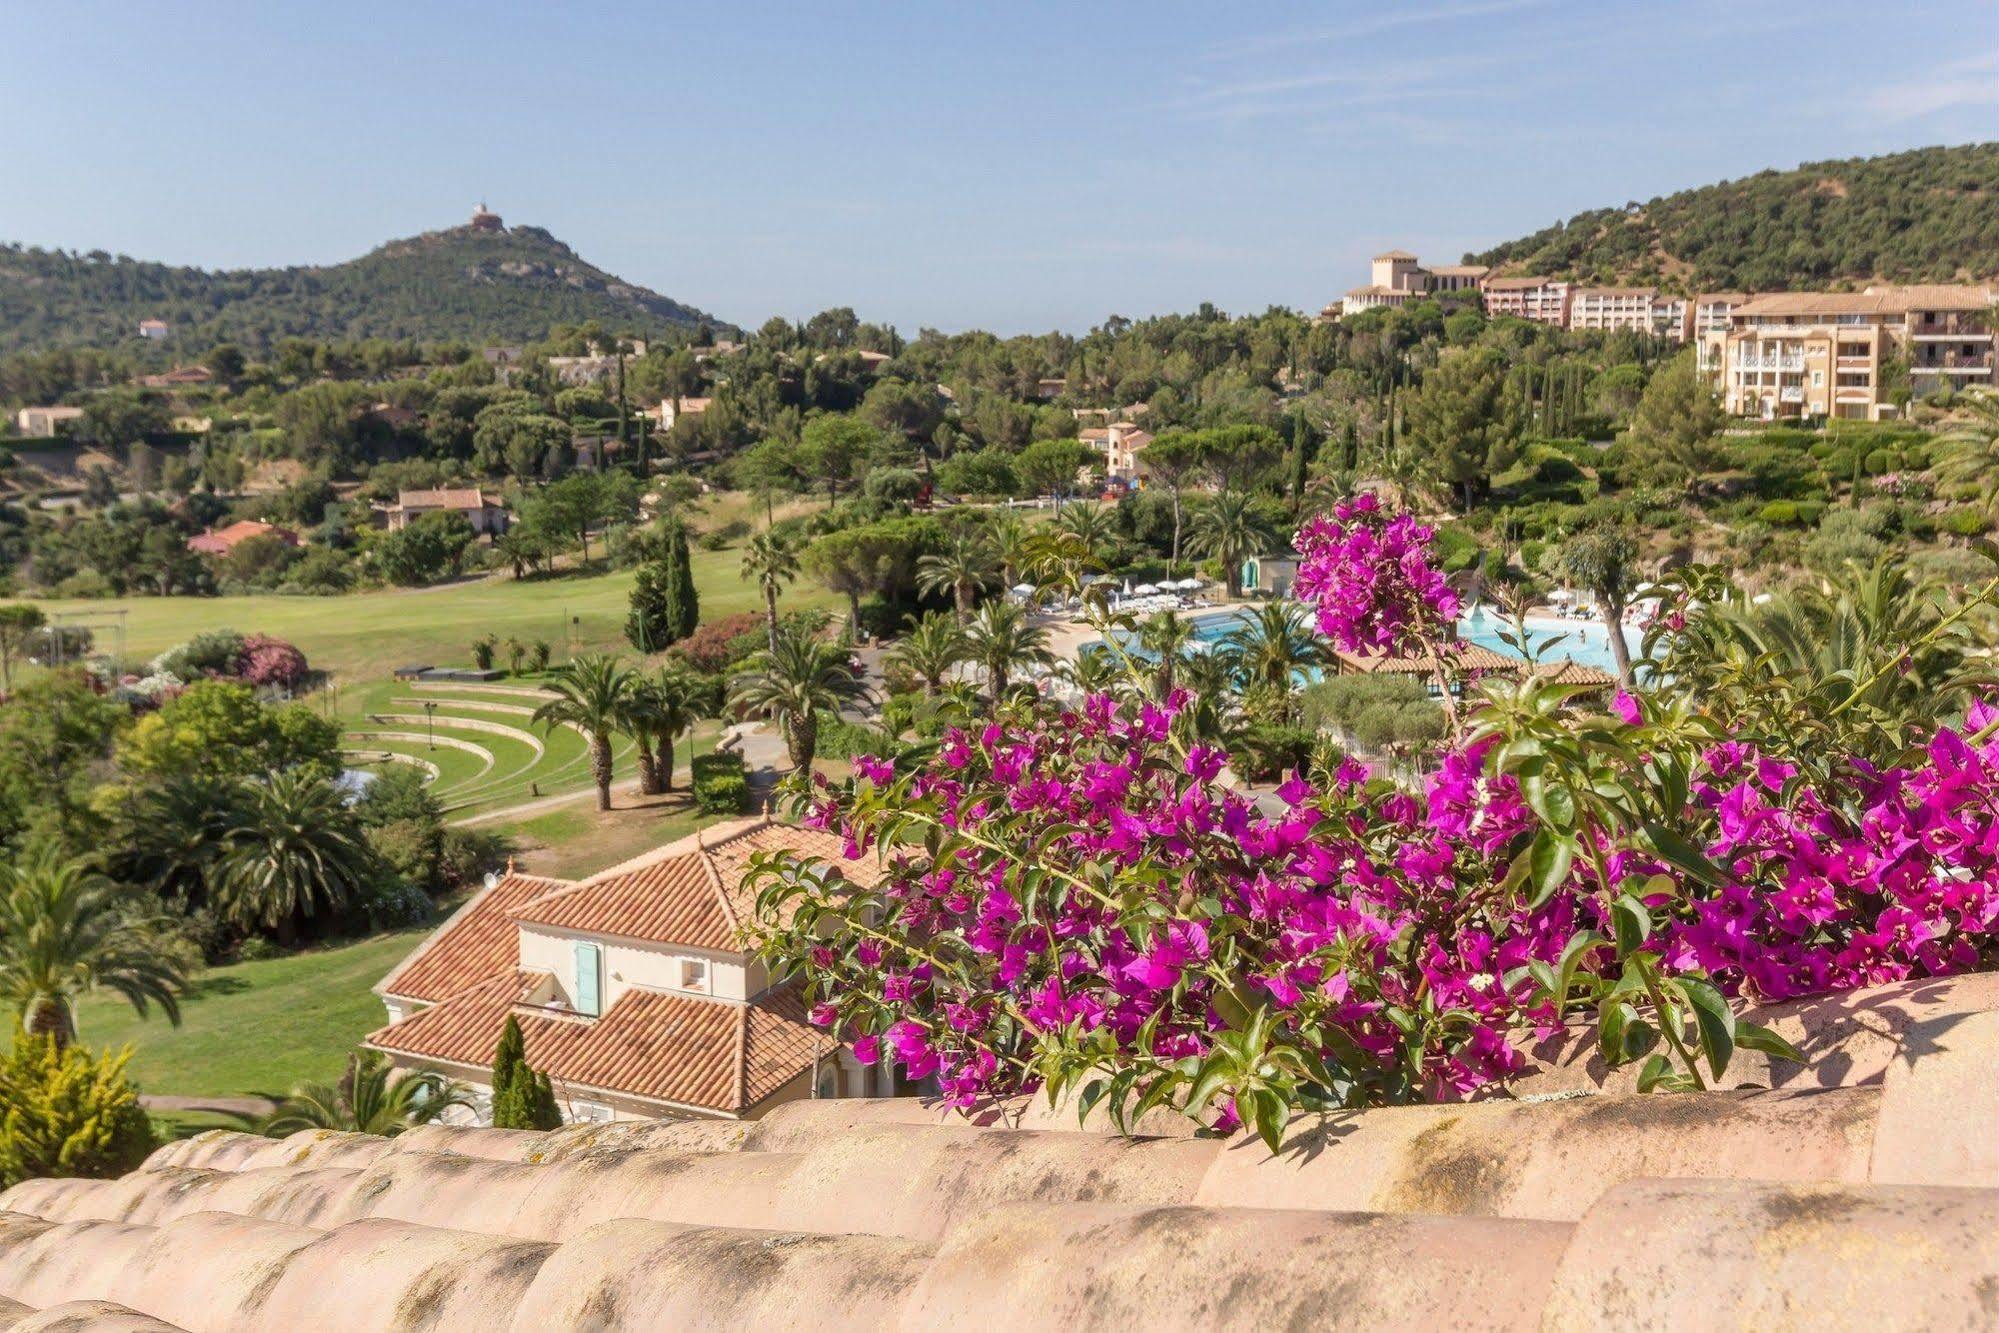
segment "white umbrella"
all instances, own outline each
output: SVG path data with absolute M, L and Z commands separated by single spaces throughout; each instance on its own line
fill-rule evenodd
M 1161 590 L 1155 585 L 1147 583 L 1140 585 L 1132 591 L 1134 595 L 1143 597 L 1155 595 Z
M 1176 586 L 1183 591 L 1194 591 L 1200 589 L 1203 585 L 1200 579 L 1190 577 L 1179 581 Z
M 1022 583 L 1014 586 L 1011 590 L 1016 596 L 1026 597 L 1032 595 L 1036 590 L 1034 585 Z
M 1123 590 L 1123 595 L 1130 596 L 1134 592 L 1129 577 L 1124 581 Z

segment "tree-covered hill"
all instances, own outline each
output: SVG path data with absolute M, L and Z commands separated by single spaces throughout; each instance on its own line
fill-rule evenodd
M 1542 273 L 1584 281 L 1662 283 L 1679 289 L 1773 289 L 1783 287 L 1829 287 L 1875 279 L 1899 282 L 1938 282 L 1999 276 L 1999 142 L 1933 148 L 1876 157 L 1809 163 L 1788 171 L 1772 170 L 1619 208 L 1597 209 L 1469 258 L 1514 272 Z
M 223 340 L 262 350 L 283 338 L 457 340 L 530 340 L 544 338 L 552 325 L 596 321 L 610 331 L 653 332 L 711 321 L 704 313 L 598 269 L 546 231 L 529 225 L 488 232 L 466 226 L 390 242 L 360 258 L 336 265 L 216 271 L 146 262 L 97 251 L 85 254 L 12 245 L 0 246 L 0 352 L 61 346 L 135 344 L 139 320 L 157 317 L 172 325 L 176 345 L 191 354 Z

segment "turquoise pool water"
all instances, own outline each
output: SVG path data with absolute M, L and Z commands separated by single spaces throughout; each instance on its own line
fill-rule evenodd
M 1616 668 L 1605 626 L 1599 621 L 1576 621 L 1530 616 L 1525 623 L 1530 642 L 1544 661 L 1558 661 L 1565 657 L 1614 674 Z M 1511 628 L 1481 608 L 1459 621 L 1458 631 L 1464 639 L 1503 654 L 1517 656 L 1516 650 L 1502 640 L 1501 633 Z M 1246 613 L 1239 610 L 1223 610 L 1192 618 L 1192 638 L 1199 643 L 1214 643 L 1229 634 Z M 1632 657 L 1639 656 L 1642 635 L 1628 627 L 1623 633 Z M 1134 645 L 1130 646 L 1135 655 L 1147 656 Z

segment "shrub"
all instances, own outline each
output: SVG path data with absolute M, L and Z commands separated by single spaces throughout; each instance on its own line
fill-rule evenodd
M 1776 526 L 1793 526 L 1801 522 L 1798 504 L 1789 500 L 1778 500 L 1766 504 L 1757 512 L 1757 516 L 1761 521 Z
M 736 640 L 758 629 L 764 619 L 754 612 L 744 612 L 699 625 L 694 632 L 676 644 L 677 651 L 697 670 L 710 674 L 725 671 L 743 658 L 731 654 L 737 651 Z M 752 645 L 748 651 L 755 651 L 757 645 Z
M 295 689 L 304 683 L 309 674 L 309 664 L 303 652 L 289 642 L 267 635 L 251 635 L 244 639 L 236 670 L 241 679 L 255 686 L 278 686 L 288 690 Z
M 38 1177 L 114 1177 L 137 1167 L 156 1145 L 151 1125 L 125 1072 L 132 1051 L 96 1056 L 78 1045 L 60 1049 L 50 1037 L 21 1035 L 0 1068 L 0 1188 Z
M 746 767 L 741 756 L 733 752 L 715 752 L 694 758 L 690 764 L 693 795 L 697 809 L 704 814 L 740 814 L 748 807 L 750 794 Z
M 431 918 L 431 904 L 429 896 L 418 884 L 400 876 L 384 876 L 366 889 L 359 904 L 372 930 L 379 931 L 420 924 Z
M 225 628 L 199 634 L 156 657 L 151 664 L 154 672 L 167 672 L 187 682 L 205 676 L 233 676 L 237 675 L 246 644 L 245 637 L 233 630 Z
M 1244 733 L 1242 747 L 1236 753 L 1236 762 L 1241 765 L 1244 776 L 1255 782 L 1275 781 L 1298 769 L 1310 760 L 1318 735 L 1314 728 L 1267 723 L 1252 726 Z
M 1948 511 L 1939 522 L 1940 529 L 1953 535 L 1967 538 L 1982 535 L 1989 528 L 1986 516 L 1976 508 L 1960 507 Z

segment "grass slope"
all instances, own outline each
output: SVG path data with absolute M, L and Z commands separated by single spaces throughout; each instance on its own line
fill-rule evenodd
M 566 650 L 632 652 L 623 635 L 631 570 L 523 581 L 503 576 L 425 589 L 375 591 L 330 598 L 259 595 L 211 598 L 137 598 L 39 601 L 46 613 L 83 613 L 105 626 L 118 612 L 124 615 L 128 655 L 151 656 L 200 632 L 224 627 L 276 635 L 298 644 L 315 667 L 334 673 L 339 686 L 382 678 L 398 666 L 415 663 L 469 665 L 471 642 L 489 632 L 505 639 L 549 640 L 559 662 Z M 740 578 L 740 550 L 693 550 L 692 563 L 704 622 L 763 608 L 756 587 Z M 801 580 L 785 592 L 785 608 L 838 607 L 841 600 L 817 584 Z M 99 648 L 116 647 L 111 629 L 99 628 Z
M 156 1011 L 143 1020 L 123 1001 L 107 993 L 86 997 L 77 1008 L 81 1040 L 92 1046 L 117 1048 L 129 1043 L 137 1050 L 130 1071 L 147 1094 L 183 1096 L 281 1095 L 301 1080 L 336 1080 L 348 1054 L 364 1035 L 386 1022 L 381 1002 L 369 989 L 428 932 L 423 927 L 324 947 L 288 956 L 215 968 L 202 975 L 183 1005 L 183 1024 L 175 1030 Z

